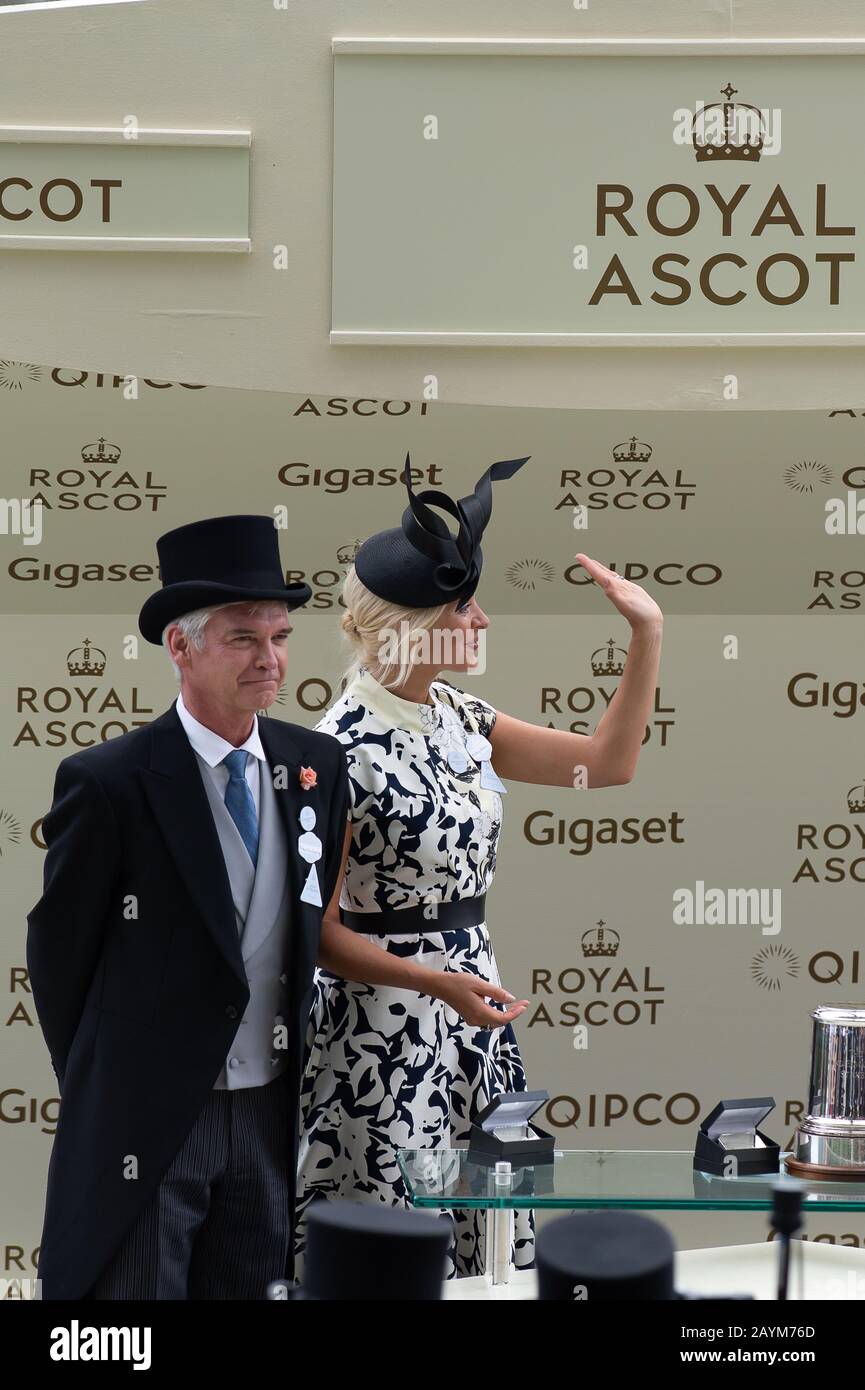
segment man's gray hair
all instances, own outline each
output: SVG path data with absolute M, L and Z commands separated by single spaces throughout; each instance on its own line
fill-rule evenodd
M 166 639 L 167 631 L 173 626 L 179 627 L 186 637 L 199 651 L 203 650 L 205 643 L 205 629 L 210 617 L 215 613 L 226 607 L 234 607 L 243 600 L 234 600 L 233 602 L 217 604 L 199 608 L 170 621 L 162 630 L 161 639 L 164 648 L 168 653 L 177 684 L 181 682 L 181 670 L 170 655 Z M 246 607 L 247 612 L 252 615 L 276 606 L 284 606 L 287 617 L 289 613 L 288 604 L 280 605 L 278 600 L 249 603 Z

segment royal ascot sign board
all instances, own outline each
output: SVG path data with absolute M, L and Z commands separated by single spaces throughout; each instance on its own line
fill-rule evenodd
M 250 252 L 249 199 L 251 133 L 243 130 L 216 131 L 142 129 L 133 122 L 118 128 L 97 128 L 0 126 L 0 249 Z
M 535 345 L 821 345 L 865 342 L 865 257 L 858 247 L 865 224 L 860 110 L 865 83 L 865 43 L 837 41 L 738 42 L 498 42 L 335 39 L 332 343 Z

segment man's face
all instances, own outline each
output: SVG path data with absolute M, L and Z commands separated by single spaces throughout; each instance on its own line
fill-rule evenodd
M 287 662 L 287 638 L 292 629 L 284 605 L 274 603 L 254 614 L 250 613 L 250 604 L 241 602 L 222 609 L 211 616 L 204 631 L 205 645 L 201 651 L 186 641 L 179 629 L 172 629 L 168 638 L 173 658 L 181 669 L 183 688 L 204 707 L 211 706 L 228 711 L 252 713 L 272 705 L 285 678 Z

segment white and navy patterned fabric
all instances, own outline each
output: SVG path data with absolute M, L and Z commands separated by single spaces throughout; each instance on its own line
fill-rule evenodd
M 479 896 L 492 886 L 502 815 L 502 794 L 480 786 L 481 764 L 466 754 L 466 737 L 488 738 L 497 714 L 492 705 L 441 680 L 431 684 L 429 705 L 397 698 L 363 668 L 315 727 L 338 738 L 346 749 L 351 793 L 352 839 L 340 901 L 342 909 L 371 913 L 368 940 L 394 954 L 435 970 L 473 973 L 501 984 L 486 922 L 466 928 L 376 934 L 374 916 L 377 911 Z M 302 1079 L 294 1275 L 302 1279 L 306 1210 L 311 1201 L 339 1197 L 411 1206 L 396 1158 L 398 1148 L 450 1148 L 467 1142 L 471 1121 L 496 1094 L 527 1089 L 526 1076 L 512 1025 L 490 1029 L 467 1024 L 457 1012 L 437 998 L 399 988 L 351 982 L 317 968 Z M 485 1269 L 484 1211 L 454 1211 L 454 1234 L 446 1277 L 478 1275 Z M 534 1215 L 529 1209 L 515 1212 L 512 1258 L 517 1269 L 534 1264 Z

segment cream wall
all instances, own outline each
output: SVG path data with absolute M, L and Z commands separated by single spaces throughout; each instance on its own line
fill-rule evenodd
M 441 401 L 574 407 L 709 409 L 721 406 L 721 379 L 730 372 L 739 376 L 740 398 L 730 410 L 858 405 L 865 349 L 510 348 L 334 347 L 329 346 L 332 36 L 405 37 L 733 39 L 860 37 L 863 31 L 862 5 L 853 0 L 818 5 L 764 0 L 607 0 L 588 0 L 588 10 L 574 11 L 570 0 L 399 0 L 285 0 L 285 9 L 264 0 L 142 0 L 114 5 L 0 9 L 1 123 L 113 125 L 132 113 L 146 126 L 249 127 L 252 131 L 252 255 L 0 252 L 0 356 L 26 362 L 57 362 L 99 371 L 230 386 L 332 395 L 420 399 L 425 375 L 438 377 Z M 288 246 L 290 269 L 272 269 L 272 247 Z

